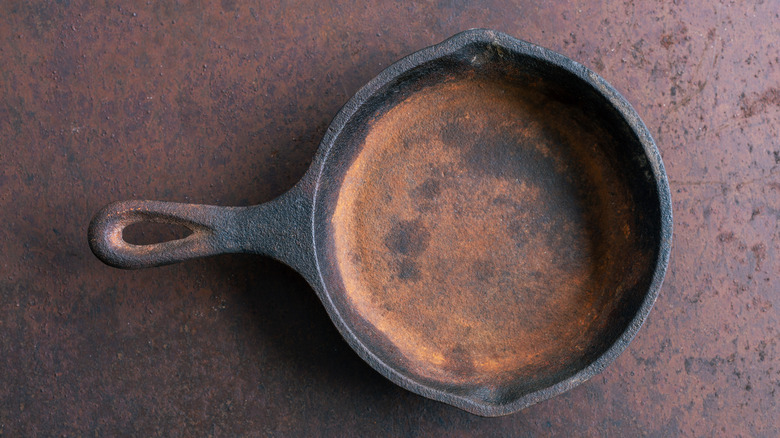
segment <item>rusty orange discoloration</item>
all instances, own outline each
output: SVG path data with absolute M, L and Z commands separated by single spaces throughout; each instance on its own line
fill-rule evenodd
M 355 312 L 395 347 L 402 357 L 382 357 L 386 361 L 400 363 L 417 376 L 447 385 L 501 385 L 524 379 L 540 382 L 570 368 L 603 344 L 609 317 L 625 291 L 637 282 L 648 259 L 632 246 L 633 223 L 629 191 L 603 153 L 604 145 L 616 141 L 577 107 L 552 100 L 539 90 L 470 76 L 442 82 L 411 95 L 374 120 L 356 159 L 346 173 L 331 220 L 334 252 L 346 295 Z

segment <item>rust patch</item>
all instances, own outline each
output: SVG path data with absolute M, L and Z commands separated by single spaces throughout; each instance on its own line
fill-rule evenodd
M 525 388 L 542 385 L 587 362 L 588 355 L 608 347 L 606 328 L 615 329 L 615 309 L 623 297 L 638 282 L 649 259 L 634 243 L 637 234 L 629 191 L 602 150 L 614 148 L 615 139 L 573 104 L 557 101 L 534 89 L 467 75 L 455 80 L 447 80 L 412 94 L 373 121 L 358 154 L 345 175 L 331 220 L 335 258 L 350 308 L 377 331 L 377 338 L 392 344 L 383 360 L 408 371 L 423 380 L 452 387 L 470 387 L 473 392 L 496 398 L 520 381 Z
M 404 220 L 394 223 L 391 229 L 385 236 L 385 246 L 392 251 L 401 255 L 416 256 L 424 252 L 428 245 L 430 234 L 423 225 L 420 219 L 410 221 Z
M 748 118 L 765 111 L 773 106 L 780 107 L 780 89 L 776 88 L 770 88 L 760 95 L 760 96 L 750 99 L 743 96 L 741 108 L 743 113 L 743 118 Z

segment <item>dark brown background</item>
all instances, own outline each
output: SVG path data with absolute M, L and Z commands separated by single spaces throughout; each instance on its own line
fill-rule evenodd
M 601 435 L 777 436 L 780 432 L 780 300 L 780 3 L 775 1 L 639 1 L 477 2 L 455 1 L 367 4 L 345 1 L 242 2 L 234 0 L 133 5 L 64 1 L 0 5 L 0 340 L 0 435 L 354 435 L 448 436 Z M 311 290 L 297 274 L 274 261 L 250 256 L 221 256 L 158 269 L 129 272 L 106 267 L 90 254 L 85 231 L 92 213 L 109 201 L 137 198 L 243 206 L 266 201 L 288 189 L 303 174 L 332 116 L 362 84 L 400 57 L 470 27 L 490 27 L 560 52 L 599 72 L 633 103 L 656 138 L 667 168 L 674 202 L 675 232 L 670 269 L 654 310 L 630 348 L 602 374 L 564 395 L 506 417 L 485 420 L 397 388 L 363 363 L 341 339 Z M 149 239 L 159 232 L 136 230 L 136 239 Z

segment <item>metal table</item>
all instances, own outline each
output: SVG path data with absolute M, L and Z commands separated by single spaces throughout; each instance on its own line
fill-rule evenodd
M 234 1 L 127 5 L 67 1 L 0 4 L 0 368 L 0 436 L 136 435 L 141 436 L 381 436 L 671 435 L 770 436 L 780 435 L 780 293 L 780 2 L 553 2 L 449 1 L 368 5 L 358 2 L 291 1 L 270 5 Z M 244 206 L 271 200 L 301 178 L 332 116 L 362 84 L 400 57 L 470 27 L 489 27 L 561 52 L 603 75 L 633 104 L 656 138 L 670 178 L 675 214 L 675 234 L 670 267 L 656 307 L 630 348 L 601 375 L 565 394 L 505 418 L 481 418 L 401 390 L 368 367 L 344 344 L 308 285 L 293 271 L 271 260 L 248 256 L 223 256 L 145 271 L 122 271 L 106 267 L 90 254 L 85 229 L 94 211 L 109 201 L 134 198 Z M 142 241 L 168 236 L 172 230 L 136 228 L 133 238 Z

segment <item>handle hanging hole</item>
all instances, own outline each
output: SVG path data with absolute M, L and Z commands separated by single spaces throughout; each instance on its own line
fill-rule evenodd
M 147 245 L 182 239 L 194 233 L 191 229 L 185 226 L 177 224 L 147 222 L 143 221 L 141 222 L 133 223 L 124 228 L 122 235 L 124 241 L 134 245 Z

